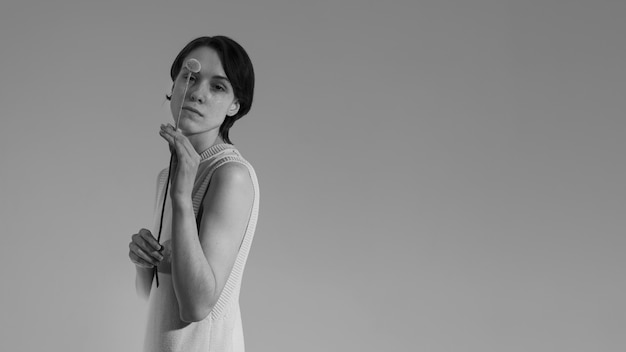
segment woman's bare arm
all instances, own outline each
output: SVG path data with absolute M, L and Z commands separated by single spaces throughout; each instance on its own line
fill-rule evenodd
M 181 319 L 188 322 L 199 321 L 205 318 L 210 312 L 220 296 L 235 261 L 248 221 L 254 198 L 253 184 L 248 170 L 244 165 L 236 163 L 228 163 L 215 170 L 203 204 L 204 210 L 198 234 L 191 197 L 172 197 L 173 210 L 172 227 L 172 280 L 176 296 L 179 304 Z

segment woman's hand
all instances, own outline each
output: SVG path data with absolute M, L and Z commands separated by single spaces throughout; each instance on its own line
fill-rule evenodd
M 129 256 L 132 262 L 139 267 L 146 268 L 152 268 L 159 265 L 159 264 L 164 258 L 160 251 L 162 248 L 148 229 L 142 229 L 137 233 L 132 236 L 132 240 L 129 245 Z
M 171 178 L 171 186 L 170 193 L 172 200 L 187 199 L 191 199 L 194 184 L 201 156 L 197 153 L 187 137 L 182 134 L 180 130 L 176 130 L 169 124 L 167 125 L 161 125 L 160 135 L 168 142 L 172 153 L 172 162 L 170 180 Z

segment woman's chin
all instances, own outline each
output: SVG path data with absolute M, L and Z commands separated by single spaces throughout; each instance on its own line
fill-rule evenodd
M 185 134 L 190 131 L 194 129 L 193 128 L 191 121 L 189 121 L 189 118 L 181 116 L 180 120 L 178 122 L 178 129 L 179 129 Z M 176 122 L 177 121 L 173 122 L 176 123 Z

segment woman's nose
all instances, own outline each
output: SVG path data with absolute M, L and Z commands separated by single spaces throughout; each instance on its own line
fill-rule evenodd
M 192 102 L 196 102 L 202 104 L 205 102 L 206 102 L 206 96 L 201 91 L 201 89 L 196 89 L 190 93 L 190 99 Z
M 209 91 L 209 90 L 207 86 L 208 84 L 204 82 L 198 82 L 198 84 L 193 87 L 190 87 L 190 91 L 189 95 L 190 99 L 192 102 L 196 102 L 202 104 L 206 102 L 208 97 Z

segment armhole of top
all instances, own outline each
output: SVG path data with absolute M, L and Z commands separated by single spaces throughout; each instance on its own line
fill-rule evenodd
M 157 177 L 156 188 L 154 204 L 154 212 L 160 210 L 159 206 L 161 202 L 158 201 L 162 199 L 162 194 L 164 190 L 164 185 L 166 181 L 168 175 L 168 168 L 164 169 L 159 172 Z

